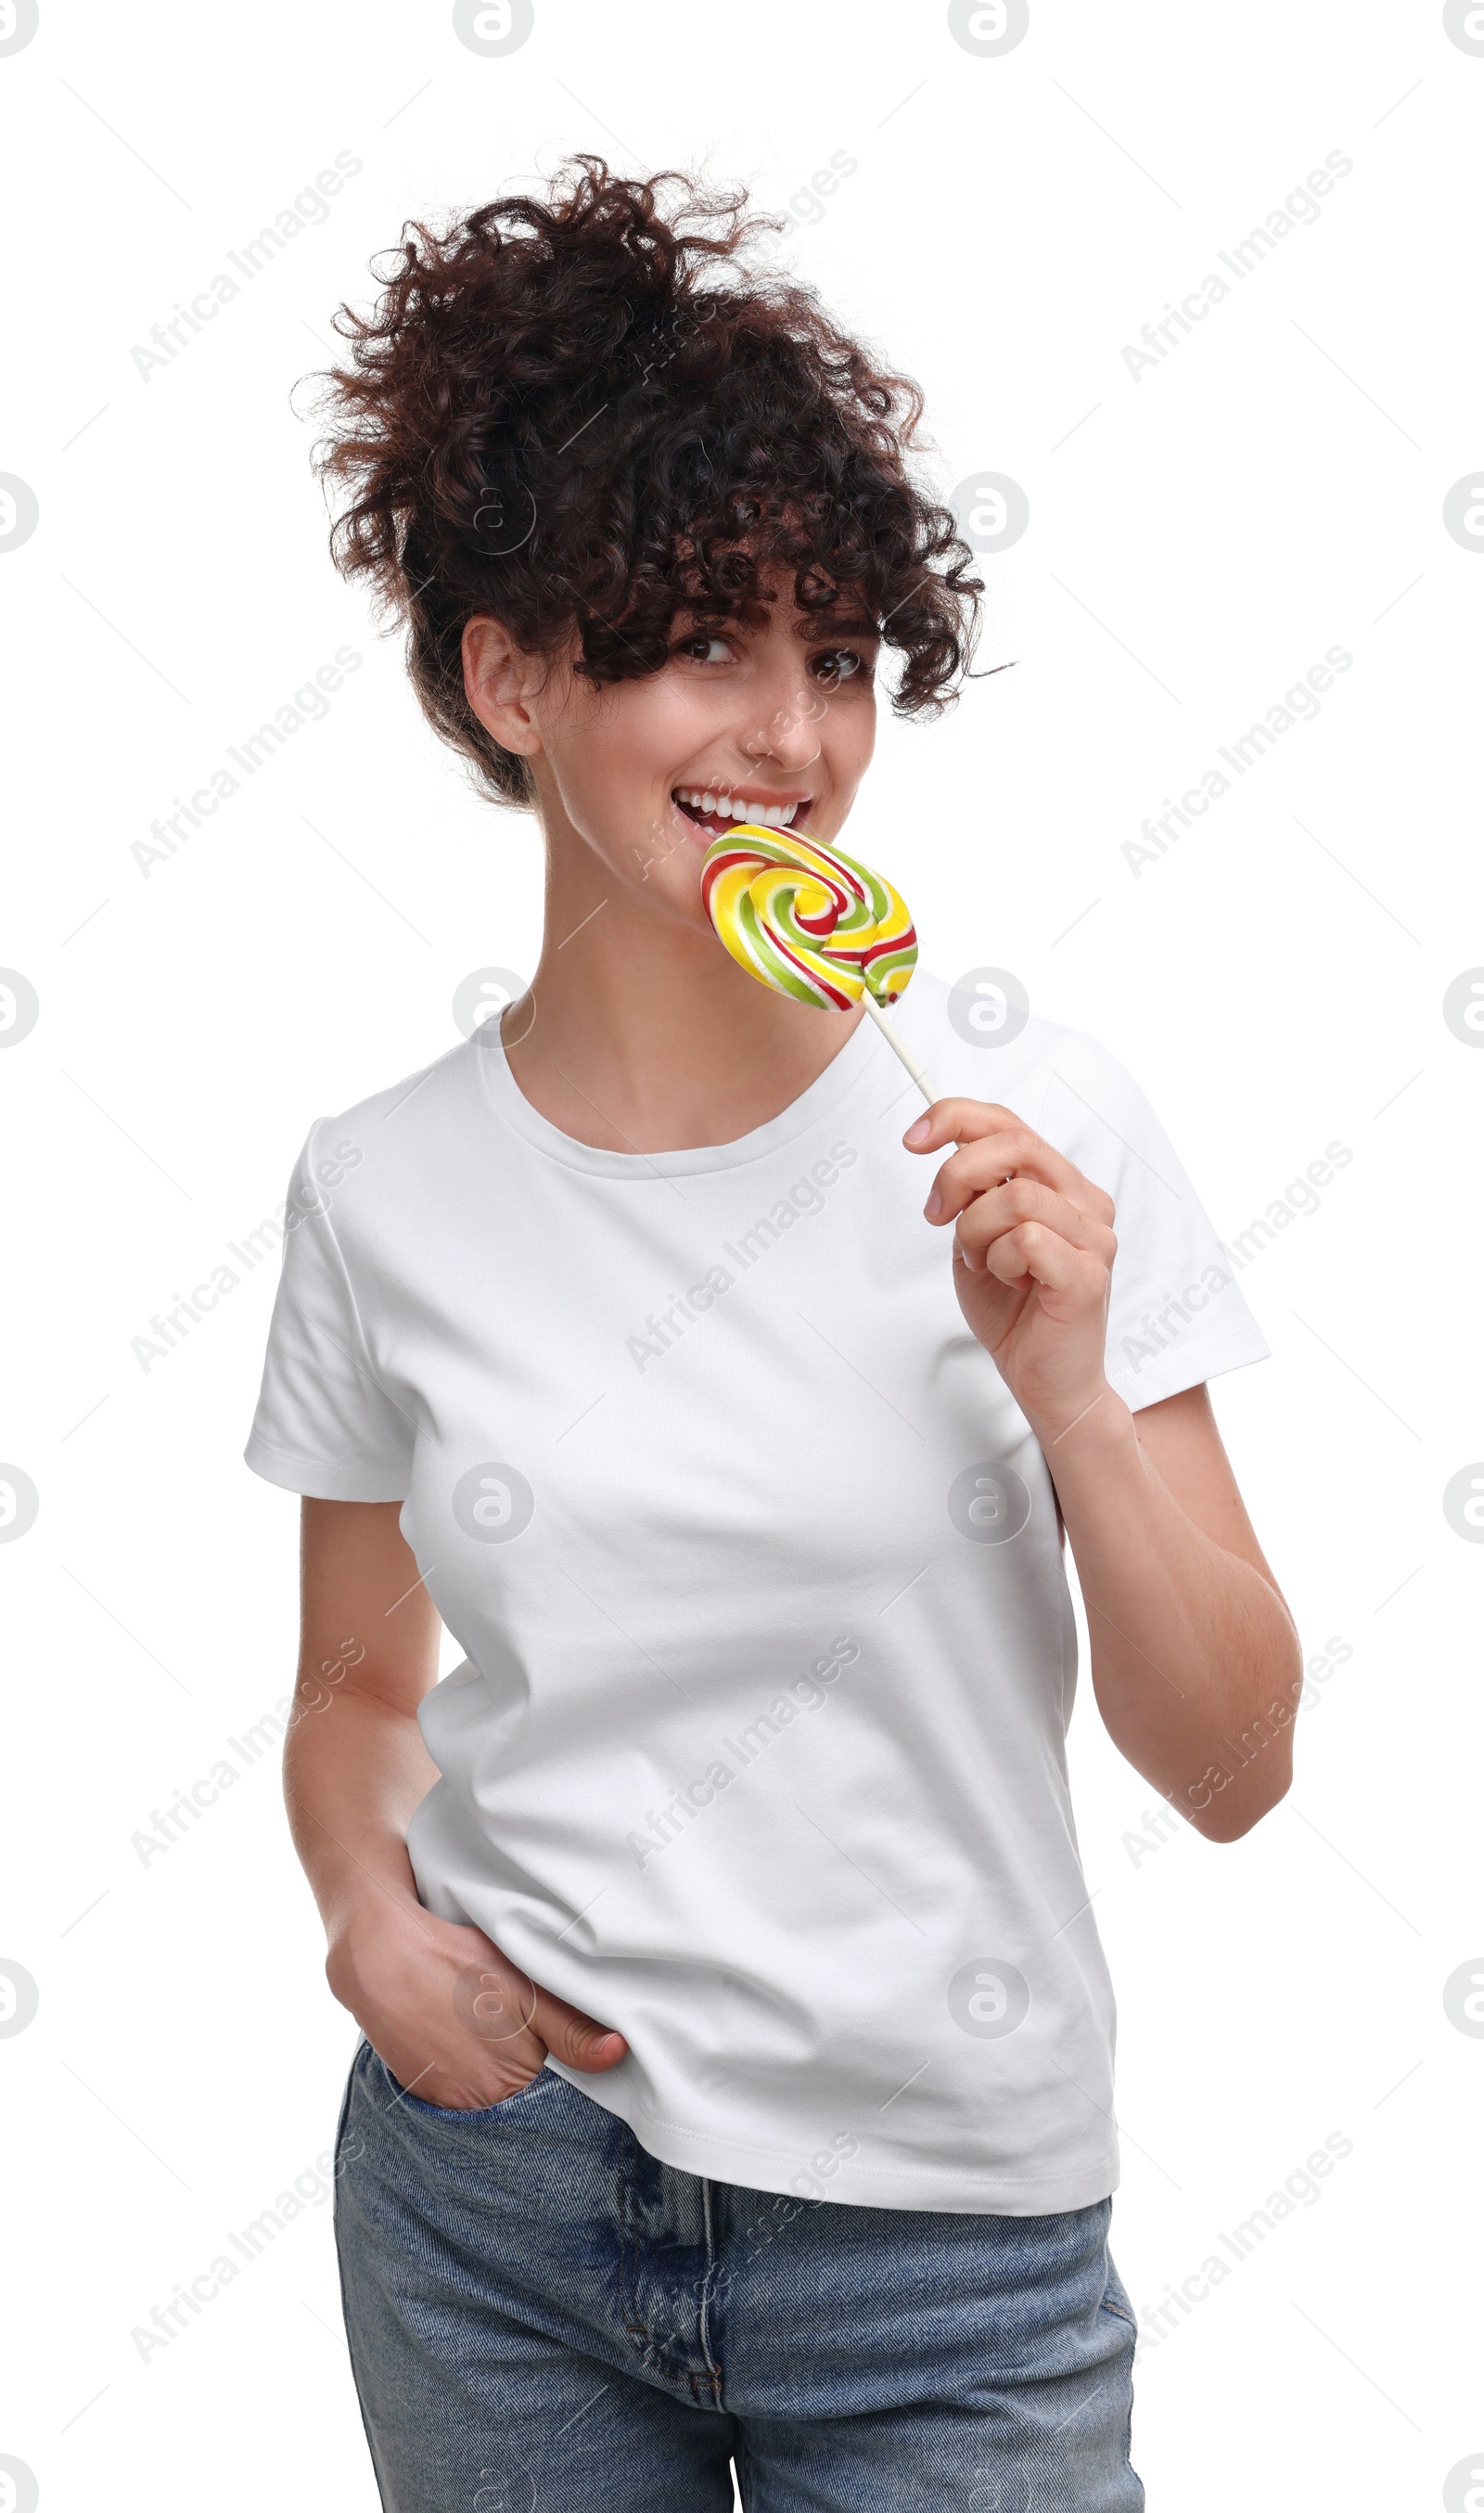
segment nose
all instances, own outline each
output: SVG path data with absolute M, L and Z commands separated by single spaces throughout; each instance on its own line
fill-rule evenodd
M 815 691 L 795 671 L 790 682 L 782 685 L 771 714 L 762 723 L 755 723 L 742 737 L 742 746 L 745 755 L 754 762 L 769 761 L 787 776 L 800 777 L 821 755 L 820 724 L 824 712 L 823 693 Z

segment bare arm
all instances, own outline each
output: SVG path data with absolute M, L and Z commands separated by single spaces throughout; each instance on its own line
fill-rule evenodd
M 958 1145 L 939 1171 L 924 1213 L 933 1225 L 954 1224 L 953 1278 L 965 1319 L 991 1355 L 1039 1441 L 1052 1474 L 1089 1614 L 1094 1690 L 1107 1729 L 1124 1755 L 1210 1840 L 1228 1841 L 1247 1831 L 1285 1792 L 1291 1780 L 1292 1724 L 1303 1681 L 1299 1637 L 1252 1528 L 1201 1386 L 1133 1414 L 1104 1375 L 1104 1340 L 1116 1242 L 1111 1199 L 1005 1107 L 965 1099 L 940 1100 L 903 1139 L 918 1152 Z
M 438 1775 L 416 1726 L 418 1705 L 436 1681 L 439 1621 L 398 1527 L 399 1505 L 304 1499 L 301 1534 L 301 1635 L 296 1709 L 285 1751 L 285 1791 L 292 1835 L 327 1929 L 329 1984 L 403 2087 L 430 2103 L 457 2109 L 487 2107 L 531 2079 L 550 2050 L 566 2063 L 591 2072 L 610 2067 L 625 2054 L 622 2039 L 528 1981 L 478 1929 L 441 1921 L 420 1904 L 404 1835 L 410 1816 Z
M 285 1756 L 285 1792 L 292 1837 L 321 1912 L 332 1949 L 362 1907 L 374 1911 L 380 1899 L 389 1920 L 417 1895 L 403 1835 L 411 1815 L 437 1775 L 416 1725 L 417 1705 L 436 1681 L 439 1621 L 397 1526 L 399 1504 L 303 1500 L 301 1545 L 301 1629 L 297 1702 L 302 1714 L 291 1729 Z
M 1227 1842 L 1247 1830 L 1283 1796 L 1291 1783 L 1293 1724 L 1304 1677 L 1296 1628 L 1255 1536 L 1202 1385 L 1133 1414 L 1113 1392 L 1048 1452 L 1088 1614 L 1094 1690 L 1104 1724 L 1123 1755 L 1209 1839 Z

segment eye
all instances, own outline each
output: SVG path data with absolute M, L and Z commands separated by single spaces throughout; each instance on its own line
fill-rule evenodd
M 869 680 L 870 667 L 865 658 L 857 649 L 839 648 L 824 651 L 811 658 L 810 672 L 828 687 L 835 688 L 850 679 Z
M 697 632 L 682 639 L 673 651 L 677 655 L 699 663 L 715 665 L 731 659 L 733 651 L 729 640 L 715 632 Z

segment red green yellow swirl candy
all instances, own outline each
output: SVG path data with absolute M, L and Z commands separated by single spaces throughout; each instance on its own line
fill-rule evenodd
M 710 844 L 702 860 L 702 896 L 714 929 L 733 959 L 772 989 L 822 1009 L 847 1009 L 863 998 L 879 1007 L 902 995 L 915 969 L 918 943 L 906 902 L 878 873 L 837 849 L 827 848 L 802 832 L 785 832 L 742 822 Z

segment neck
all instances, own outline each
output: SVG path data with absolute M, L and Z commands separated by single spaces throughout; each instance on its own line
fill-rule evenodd
M 772 991 L 733 961 L 708 927 L 698 928 L 655 898 L 637 898 L 585 849 L 548 848 L 543 946 L 529 997 L 507 1010 L 501 1029 L 511 1073 L 526 1098 L 563 1133 L 597 1147 L 632 1151 L 681 1150 L 735 1139 L 777 1116 L 832 1061 L 862 1017 L 860 1010 L 825 1012 Z

